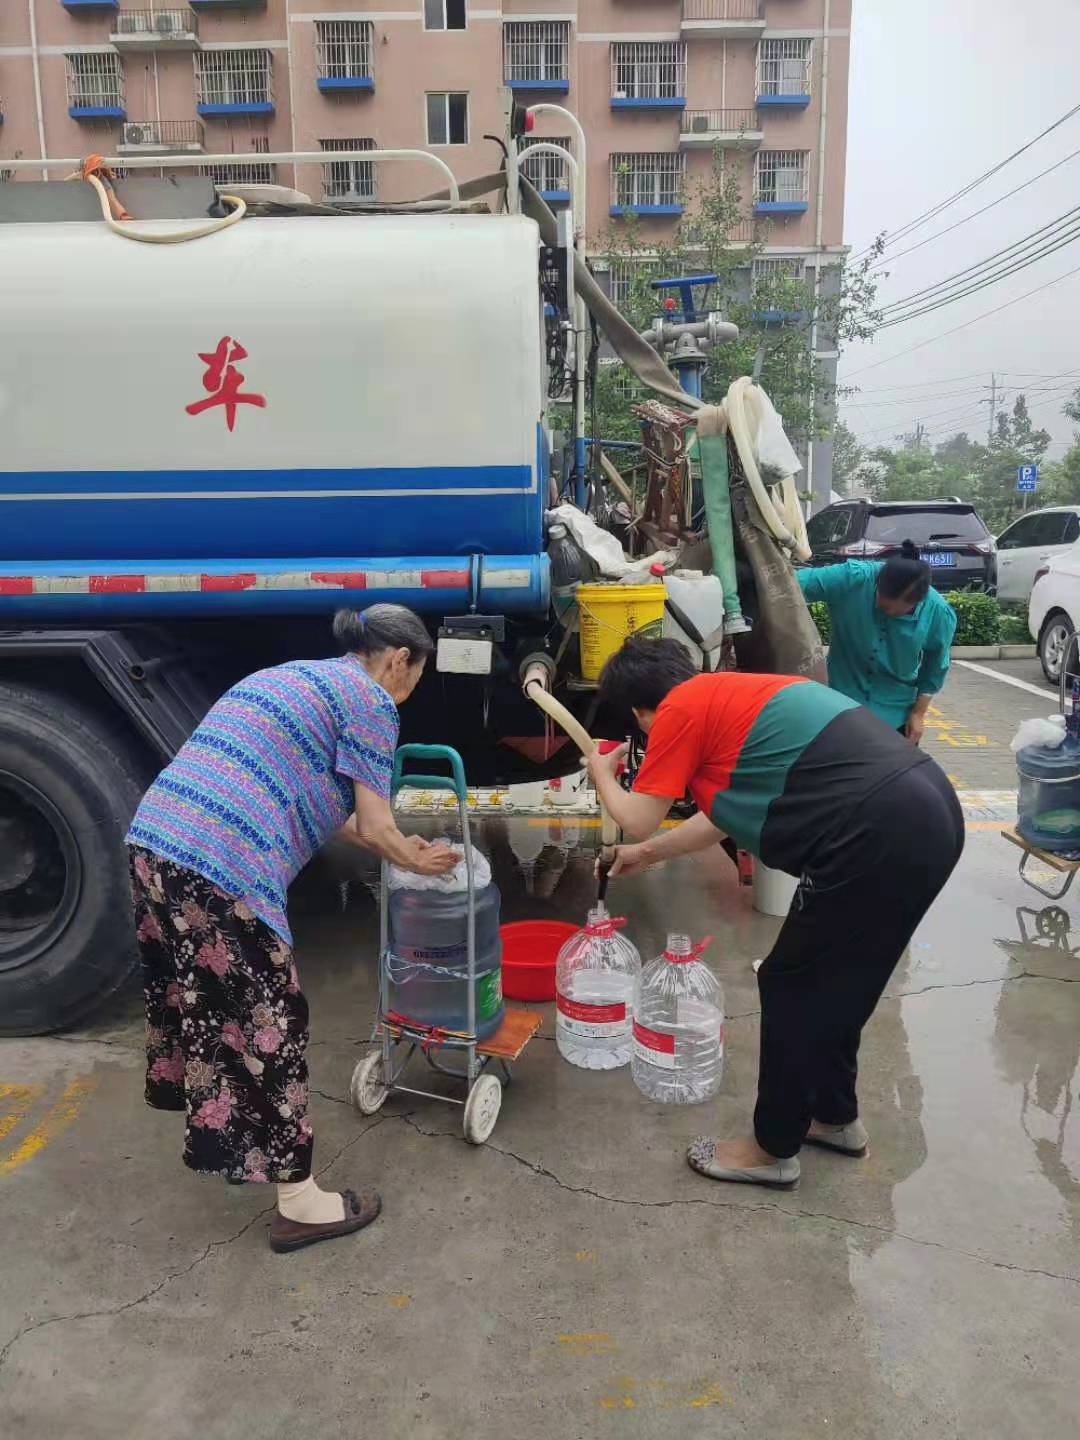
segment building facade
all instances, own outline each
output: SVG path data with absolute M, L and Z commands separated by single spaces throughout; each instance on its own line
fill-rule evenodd
M 231 158 L 210 167 L 216 180 L 290 183 L 314 197 L 350 202 L 403 199 L 439 188 L 432 171 L 416 162 L 340 161 L 286 168 L 261 158 L 275 152 L 357 148 L 420 148 L 438 154 L 461 180 L 496 170 L 502 124 L 499 90 L 505 83 L 527 106 L 548 102 L 573 111 L 587 135 L 588 236 L 607 250 L 623 215 L 637 215 L 639 244 L 670 232 L 697 180 L 709 175 L 717 143 L 740 182 L 748 216 L 769 217 L 768 245 L 757 263 L 813 280 L 815 267 L 842 251 L 851 0 L 545 0 L 502 0 L 497 8 L 475 8 L 471 0 L 414 0 L 409 8 L 383 9 L 349 0 L 192 0 L 189 5 L 102 0 L 2 0 L 0 15 L 0 179 L 6 158 L 79 157 L 91 153 Z M 570 175 L 557 156 L 525 159 L 526 172 L 554 204 L 569 202 Z M 568 126 L 556 115 L 540 114 L 533 137 L 569 145 Z M 824 494 L 830 447 L 818 444 L 809 463 L 815 490 Z

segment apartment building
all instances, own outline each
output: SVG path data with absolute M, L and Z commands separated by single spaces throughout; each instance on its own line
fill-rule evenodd
M 588 236 L 603 248 L 626 214 L 635 214 L 641 238 L 660 240 L 679 218 L 720 144 L 745 196 L 746 215 L 769 218 L 768 244 L 757 264 L 812 278 L 815 266 L 842 250 L 842 235 L 851 0 L 547 0 L 539 12 L 535 0 L 477 0 L 412 0 L 412 5 L 388 10 L 353 0 L 190 0 L 189 4 L 129 4 L 127 0 L 4 0 L 0 7 L 0 178 L 5 158 L 76 157 L 94 152 L 140 155 L 229 156 L 209 167 L 216 179 L 292 183 L 313 196 L 343 201 L 408 198 L 437 188 L 430 169 L 408 161 L 375 165 L 358 160 L 284 168 L 260 157 L 276 152 L 333 150 L 344 142 L 362 148 L 421 148 L 441 156 L 461 180 L 497 169 L 502 121 L 498 91 L 505 83 L 525 105 L 555 104 L 576 114 L 587 135 Z M 554 205 L 570 203 L 571 177 L 556 155 L 526 157 L 525 170 Z M 572 146 L 565 120 L 540 112 L 533 137 Z M 817 446 L 815 487 L 820 490 L 829 447 Z

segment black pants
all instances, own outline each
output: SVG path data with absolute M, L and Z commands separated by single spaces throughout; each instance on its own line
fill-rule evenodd
M 754 1123 L 758 1145 L 780 1159 L 798 1153 L 812 1119 L 831 1126 L 849 1123 L 857 1117 L 856 1078 L 860 1036 L 915 930 L 959 860 L 964 842 L 964 818 L 954 791 L 937 764 L 929 760 L 883 786 L 862 805 L 840 843 L 810 864 L 774 947 L 758 971 L 761 1012 L 759 1083 Z

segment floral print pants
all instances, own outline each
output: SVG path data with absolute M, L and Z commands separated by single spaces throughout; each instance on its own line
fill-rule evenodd
M 187 1112 L 183 1162 L 195 1171 L 249 1182 L 296 1182 L 310 1175 L 312 1148 L 305 1052 L 308 1038 L 308 1005 L 299 987 L 291 948 L 242 901 L 227 895 L 203 877 L 138 847 L 130 847 L 132 887 L 145 993 L 147 1029 L 146 1101 L 155 1108 Z

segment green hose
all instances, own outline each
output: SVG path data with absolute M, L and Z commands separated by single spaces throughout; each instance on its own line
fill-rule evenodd
M 696 447 L 701 471 L 705 510 L 713 562 L 712 571 L 722 584 L 725 634 L 745 633 L 749 627 L 741 611 L 737 585 L 729 485 L 729 467 L 726 431 L 720 407 L 706 407 L 699 412 L 697 420 Z

